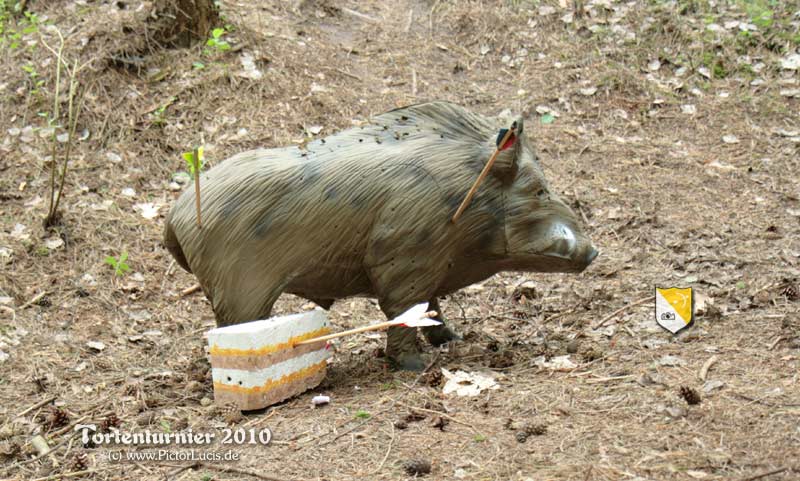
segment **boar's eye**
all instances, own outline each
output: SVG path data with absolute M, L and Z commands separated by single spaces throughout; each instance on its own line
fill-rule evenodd
M 544 200 L 548 199 L 549 197 L 549 195 L 546 189 L 541 189 L 537 191 L 536 195 L 539 199 Z

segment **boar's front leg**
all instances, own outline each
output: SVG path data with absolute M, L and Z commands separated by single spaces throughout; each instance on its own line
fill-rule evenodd
M 429 301 L 429 310 L 434 310 L 438 313 L 435 319 L 443 323 L 441 325 L 424 327 L 421 330 L 430 344 L 437 347 L 454 340 L 461 340 L 461 336 L 457 334 L 451 329 L 445 325 L 445 320 L 443 315 L 437 298 L 434 297 L 433 299 Z
M 393 326 L 388 329 L 387 334 L 387 341 L 386 354 L 396 367 L 403 370 L 416 371 L 422 371 L 425 367 L 425 361 L 422 356 L 419 345 L 417 341 L 417 329 L 398 326 Z
M 417 341 L 418 328 L 413 328 L 398 326 L 391 326 L 387 332 L 386 355 L 395 367 L 403 370 L 420 371 L 425 368 L 426 363 L 421 354 L 420 346 Z M 378 285 L 385 286 L 398 286 L 390 290 L 379 289 L 379 302 L 382 310 L 388 319 L 392 319 L 398 316 L 420 301 L 414 298 L 413 287 L 409 288 L 400 282 L 385 282 Z M 378 274 L 377 278 L 383 277 Z

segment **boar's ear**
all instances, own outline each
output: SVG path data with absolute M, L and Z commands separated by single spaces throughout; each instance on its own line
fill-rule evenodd
M 509 127 L 499 129 L 492 143 L 492 148 L 500 151 L 491 170 L 492 174 L 504 181 L 508 181 L 514 178 L 516 174 L 518 166 L 518 157 L 521 150 L 521 137 L 523 133 L 523 119 L 519 116 Z

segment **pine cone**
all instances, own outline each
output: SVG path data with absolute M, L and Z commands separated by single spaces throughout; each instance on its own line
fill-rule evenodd
M 533 424 L 525 427 L 525 432 L 529 435 L 533 435 L 538 436 L 546 434 L 548 429 L 546 424 Z
M 427 474 L 431 472 L 431 464 L 429 461 L 420 459 L 414 459 L 408 461 L 404 463 L 404 469 L 409 476 L 414 476 L 423 475 Z
M 100 432 L 109 432 L 111 428 L 119 428 L 121 425 L 121 421 L 115 413 L 111 413 L 106 419 L 101 422 L 100 427 Z
M 442 382 L 443 376 L 440 370 L 432 370 L 424 374 L 423 378 L 425 383 L 429 386 L 434 387 L 439 386 Z
M 687 386 L 682 386 L 680 389 L 680 394 L 689 405 L 695 405 L 701 403 L 702 399 L 699 393 L 695 390 Z
M 64 426 L 69 423 L 69 414 L 64 410 L 58 407 L 53 407 L 46 419 L 46 428 L 50 430 Z
M 240 422 L 243 418 L 241 411 L 235 404 L 229 403 L 221 408 L 221 413 L 225 422 L 232 425 Z
M 72 471 L 83 471 L 87 469 L 89 464 L 89 459 L 87 453 L 77 453 L 74 457 L 72 461 L 71 468 Z
M 2 441 L 0 444 L 0 461 L 7 462 L 15 458 L 21 451 L 20 445 L 18 443 L 11 441 Z
M 800 296 L 798 291 L 798 287 L 794 284 L 790 283 L 786 283 L 781 290 L 781 294 L 791 301 L 797 300 Z
M 182 417 L 183 418 L 180 418 L 174 423 L 173 428 L 174 431 L 182 431 L 186 430 L 189 426 L 189 423 L 187 419 Z

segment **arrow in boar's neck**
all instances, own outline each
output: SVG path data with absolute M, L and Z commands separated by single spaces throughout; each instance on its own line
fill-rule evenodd
M 484 167 L 479 176 L 470 189 L 451 220 L 455 224 L 471 201 L 478 187 L 482 182 L 490 170 L 500 152 L 509 146 L 506 144 L 514 138 L 514 132 L 517 126 L 515 121 L 509 129 L 501 129 L 496 149 Z M 503 138 L 499 138 L 501 134 Z

